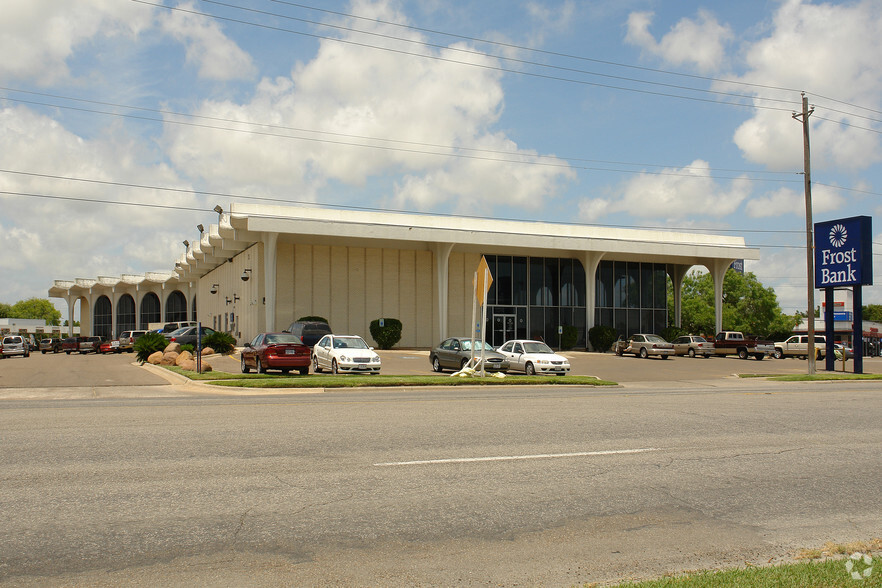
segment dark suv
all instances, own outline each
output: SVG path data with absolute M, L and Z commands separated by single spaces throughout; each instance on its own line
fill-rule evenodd
M 292 334 L 299 338 L 301 342 L 311 348 L 324 336 L 333 333 L 328 323 L 319 321 L 295 321 L 284 331 Z

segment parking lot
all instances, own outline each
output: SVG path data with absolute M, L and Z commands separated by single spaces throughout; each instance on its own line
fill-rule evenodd
M 573 375 L 593 376 L 622 384 L 654 382 L 667 385 L 678 382 L 705 382 L 709 384 L 742 374 L 807 374 L 807 361 L 798 359 L 741 360 L 734 357 L 693 358 L 676 357 L 665 360 L 615 356 L 611 353 L 602 354 L 586 352 L 570 351 L 562 353 L 571 361 Z M 170 382 L 155 371 L 138 365 L 133 354 L 46 354 L 34 353 L 29 358 L 11 357 L 0 360 L 0 389 L 130 386 L 165 386 Z M 432 374 L 428 350 L 388 350 L 378 352 L 382 358 L 382 373 L 406 375 Z M 216 371 L 239 373 L 238 353 L 231 356 L 212 356 L 204 360 Z M 864 373 L 882 373 L 882 357 L 864 358 Z M 819 373 L 824 373 L 824 361 L 818 361 L 817 368 Z M 847 371 L 852 371 L 853 365 L 850 360 L 846 365 Z M 842 371 L 842 363 L 837 361 L 837 371 Z

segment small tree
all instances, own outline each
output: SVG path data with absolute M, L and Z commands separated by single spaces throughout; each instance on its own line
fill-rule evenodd
M 401 339 L 402 324 L 400 320 L 392 318 L 383 318 L 384 326 L 380 327 L 380 319 L 373 320 L 370 324 L 370 334 L 381 350 L 391 349 Z
M 588 336 L 589 340 L 594 350 L 604 353 L 609 350 L 617 338 L 617 332 L 612 326 L 597 325 L 589 329 Z
M 578 338 L 578 330 L 575 326 L 569 325 L 563 325 L 560 341 L 561 350 L 568 350 L 574 347 Z
M 162 334 L 154 332 L 147 332 L 136 340 L 133 347 L 137 360 L 142 363 L 146 362 L 150 355 L 158 351 L 162 351 L 168 346 L 169 342 Z
M 210 347 L 217 353 L 226 354 L 231 352 L 235 346 L 235 339 L 228 333 L 219 331 L 215 331 L 202 338 L 202 348 Z

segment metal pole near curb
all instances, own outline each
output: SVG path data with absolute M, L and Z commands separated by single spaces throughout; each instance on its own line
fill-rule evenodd
M 196 372 L 200 374 L 202 373 L 201 355 L 202 351 L 202 329 L 201 322 L 197 322 L 196 355 Z
M 808 375 L 816 374 L 814 319 L 814 257 L 811 188 L 810 161 L 809 118 L 814 109 L 809 109 L 807 96 L 802 92 L 802 113 L 793 113 L 793 118 L 802 122 L 804 143 L 804 175 L 806 218 L 806 248 L 807 270 L 807 320 L 808 350 L 813 350 L 807 355 L 808 363 Z

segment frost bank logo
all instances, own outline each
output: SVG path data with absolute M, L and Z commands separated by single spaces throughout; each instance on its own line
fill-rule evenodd
M 863 580 L 869 578 L 873 571 L 873 559 L 870 555 L 857 552 L 849 556 L 845 565 L 846 570 L 851 576 L 853 580 Z
M 829 239 L 832 246 L 838 248 L 842 247 L 846 242 L 848 234 L 846 228 L 841 224 L 836 224 L 830 229 Z

